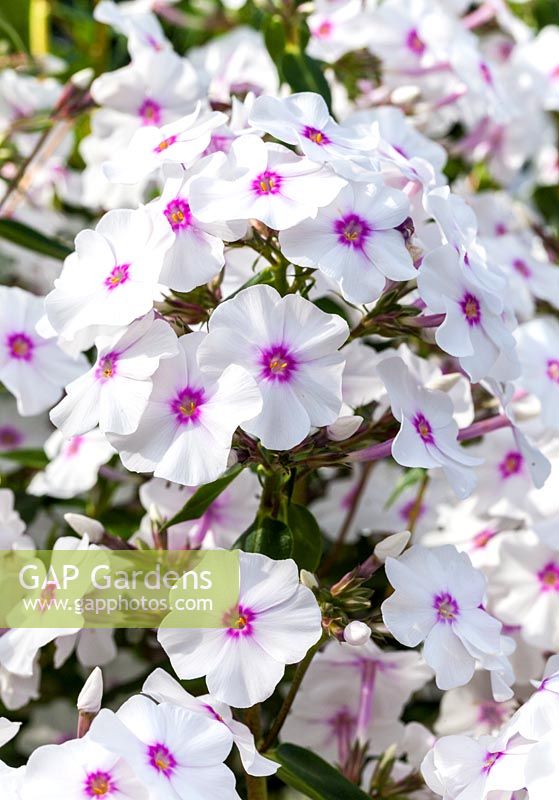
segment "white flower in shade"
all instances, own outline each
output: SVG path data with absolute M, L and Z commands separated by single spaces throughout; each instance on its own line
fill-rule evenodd
M 55 288 L 46 298 L 46 310 L 49 321 L 55 330 L 69 341 L 82 330 L 99 326 L 123 326 L 151 311 L 165 254 L 173 241 L 172 231 L 164 218 L 153 218 L 144 207 L 133 210 L 113 210 L 104 215 L 94 230 L 87 229 L 80 232 L 75 241 L 75 251 L 66 260 L 60 278 L 54 281 Z
M 105 797 L 116 800 L 148 800 L 149 794 L 140 777 L 127 761 L 87 738 L 40 747 L 30 756 L 22 785 L 21 800 L 52 800 L 63 797 L 68 800 L 86 800 L 90 798 Z
M 468 734 L 476 735 L 489 734 L 496 734 L 501 728 L 512 716 L 517 706 L 517 702 L 513 699 L 502 702 L 495 701 L 492 694 L 490 681 L 487 673 L 479 671 L 475 674 L 469 685 L 453 689 L 445 692 L 441 700 L 439 715 L 434 727 L 437 735 Z
M 296 446 L 310 433 L 312 426 L 321 427 L 333 423 L 338 417 L 342 403 L 341 386 L 344 357 L 338 350 L 348 336 L 348 326 L 341 317 L 323 312 L 306 299 L 294 294 L 283 297 L 272 287 L 262 285 L 247 288 L 217 308 L 210 318 L 208 335 L 200 348 L 200 366 L 218 374 L 230 363 L 239 364 L 250 373 L 257 382 L 263 398 L 262 412 L 242 424 L 244 430 L 260 439 L 265 448 L 284 450 Z
M 559 110 L 559 28 L 555 25 L 548 25 L 536 36 L 530 37 L 528 41 L 516 49 L 513 56 L 516 66 L 522 70 L 522 78 L 528 92 L 534 94 L 547 110 Z
M 127 761 L 140 781 L 149 791 L 149 796 L 161 800 L 189 800 L 194 797 L 204 800 L 213 800 L 218 797 L 224 800 L 237 800 L 234 775 L 223 762 L 231 750 L 233 738 L 228 728 L 217 720 L 208 718 L 179 706 L 167 703 L 157 704 L 144 696 L 135 696 L 128 700 L 116 713 L 103 708 L 92 724 L 89 735 L 92 739 Z
M 203 222 L 256 219 L 277 230 L 289 228 L 305 219 L 315 216 L 318 208 L 329 204 L 346 184 L 344 180 L 333 173 L 328 167 L 298 156 L 283 146 L 265 143 L 254 134 L 238 137 L 232 144 L 224 177 L 201 177 L 192 182 L 190 204 L 194 215 Z
M 537 689 L 518 710 L 510 724 L 511 728 L 527 739 L 532 740 L 540 740 L 552 731 L 556 732 L 559 724 L 559 658 L 556 654 L 547 659 L 541 682 L 532 680 L 532 685 Z
M 300 92 L 282 99 L 269 96 L 258 97 L 255 101 L 249 118 L 251 123 L 256 129 L 261 130 L 288 144 L 297 145 L 310 160 L 322 163 L 348 159 L 358 152 L 372 148 L 375 143 L 373 136 L 369 136 L 369 141 L 355 133 L 349 126 L 337 124 L 330 115 L 325 101 L 319 94 L 311 92 Z
M 378 753 L 402 738 L 403 728 L 398 718 L 413 692 L 424 686 L 433 674 L 417 653 L 382 650 L 370 640 L 360 646 L 331 642 L 314 659 L 304 679 L 282 733 L 282 739 L 310 748 L 325 758 L 344 764 L 353 745 L 369 743 L 369 752 Z
M 445 313 L 444 321 L 436 329 L 435 338 L 438 345 L 446 352 L 459 358 L 460 364 L 474 383 L 491 374 L 500 380 L 516 379 L 520 371 L 514 337 L 510 330 L 514 319 L 507 315 L 502 297 L 484 289 L 474 276 L 460 263 L 458 254 L 450 244 L 433 250 L 424 259 L 418 273 L 418 291 L 431 313 Z
M 44 311 L 44 299 L 15 287 L 0 287 L 0 382 L 15 396 L 19 413 L 25 416 L 38 414 L 52 406 L 59 398 L 64 385 L 75 378 L 87 369 L 87 361 L 83 356 L 73 359 L 59 347 L 55 338 L 45 338 L 36 331 L 36 326 Z
M 0 550 L 17 549 L 28 549 L 34 547 L 32 538 L 23 534 L 26 527 L 18 512 L 14 509 L 14 494 L 12 490 L 3 487 L 0 491 Z
M 301 661 L 311 646 L 317 643 L 321 636 L 321 613 L 314 595 L 308 588 L 300 584 L 298 568 L 293 560 L 275 561 L 263 555 L 240 552 L 240 592 L 238 606 L 228 611 L 224 629 L 174 629 L 170 627 L 160 627 L 158 635 L 159 641 L 168 655 L 175 671 L 181 679 L 205 676 L 208 689 L 212 696 L 235 707 L 244 708 L 267 699 L 283 677 L 285 665 Z M 172 626 L 172 614 L 166 618 L 165 625 Z
M 160 277 L 161 283 L 177 291 L 186 292 L 207 282 L 217 275 L 225 264 L 224 241 L 234 241 L 242 237 L 246 229 L 246 222 L 222 222 L 202 223 L 193 214 L 190 207 L 189 197 L 191 183 L 201 174 L 206 176 L 213 175 L 226 158 L 213 158 L 201 169 L 193 169 L 186 178 L 181 175 L 167 178 L 161 197 L 148 206 L 148 210 L 155 215 L 162 215 L 167 221 L 174 235 L 174 243 L 166 253 L 162 272 Z
M 397 641 L 412 648 L 424 641 L 423 655 L 427 663 L 435 670 L 437 686 L 444 690 L 467 684 L 473 676 L 476 664 L 501 655 L 501 624 L 482 609 L 486 584 L 483 574 L 473 568 L 467 555 L 449 545 L 431 550 L 417 544 L 397 559 L 387 558 L 385 566 L 387 578 L 396 591 L 381 605 L 384 623 Z
M 499 737 L 483 736 L 477 739 L 457 735 L 444 737 L 436 742 L 433 749 L 426 756 L 421 766 L 421 771 L 430 789 L 438 795 L 450 800 L 485 800 L 493 798 L 510 798 L 513 791 L 521 789 L 525 786 L 525 767 L 527 757 L 532 745 L 521 739 L 508 742 L 503 735 Z
M 32 700 L 37 700 L 40 696 L 39 683 L 40 685 L 41 672 L 37 657 L 33 665 L 31 675 L 26 675 L 18 674 L 10 671 L 0 663 L 0 699 L 7 710 L 16 710 L 25 706 Z M 0 641 L 2 636 L 7 634 L 1 634 Z
M 330 278 L 338 282 L 345 298 L 356 303 L 368 303 L 378 299 L 388 278 L 399 281 L 415 278 L 417 274 L 406 246 L 404 235 L 397 228 L 409 216 L 409 201 L 401 191 L 385 186 L 380 180 L 374 183 L 349 185 L 341 191 L 331 205 L 319 210 L 315 219 L 308 220 L 280 234 L 280 244 L 283 252 L 290 261 L 301 266 L 318 268 Z
M 202 106 L 199 102 L 196 109 L 189 115 L 161 127 L 153 125 L 143 127 L 136 131 L 125 151 L 116 158 L 104 164 L 104 171 L 108 179 L 113 182 L 129 184 L 136 183 L 166 164 L 189 166 L 204 152 L 210 143 L 212 130 L 227 122 L 227 117 L 220 112 L 202 113 Z
M 158 668 L 148 677 L 143 686 L 142 692 L 158 702 L 164 702 L 185 708 L 197 714 L 201 714 L 207 718 L 219 721 L 232 733 L 234 743 L 237 747 L 244 768 L 249 775 L 260 776 L 275 774 L 279 768 L 278 764 L 260 755 L 256 747 L 253 735 L 248 727 L 235 719 L 229 706 L 215 699 L 210 695 L 206 695 L 195 697 L 187 692 L 178 682 L 162 669 Z
M 147 316 L 132 323 L 128 329 L 111 337 L 101 337 L 96 340 L 97 358 L 91 370 L 66 387 L 66 396 L 50 413 L 51 419 L 66 437 L 84 434 L 98 426 L 103 433 L 129 434 L 137 429 L 141 417 L 147 405 L 153 386 L 151 378 L 161 360 L 176 355 L 178 351 L 177 338 L 171 327 L 162 319 L 155 319 L 151 311 Z
M 478 486 L 475 494 L 477 511 L 514 518 L 539 518 L 559 513 L 559 500 L 556 489 L 557 471 L 559 466 L 558 449 L 554 440 L 542 445 L 541 450 L 534 447 L 518 429 L 512 428 L 495 431 L 485 437 L 481 444 L 472 446 L 471 451 L 474 456 L 483 458 L 483 463 L 478 472 Z
M 531 800 L 547 800 L 552 797 L 559 779 L 559 772 L 556 755 L 559 745 L 559 738 L 555 726 L 539 741 L 534 744 L 529 753 L 527 758 L 524 772 L 525 776 L 525 785 L 528 791 L 527 797 Z
M 93 16 L 95 20 L 109 25 L 116 31 L 126 36 L 128 40 L 128 48 L 135 61 L 147 52 L 157 54 L 163 53 L 167 54 L 166 49 L 171 47 L 156 16 L 148 11 L 150 6 L 146 4 L 135 7 L 133 2 L 116 3 L 111 0 L 101 0 L 94 8 Z M 172 77 L 164 72 L 164 76 L 167 81 Z M 99 77 L 107 77 L 103 75 Z
M 401 427 L 392 444 L 392 456 L 400 465 L 410 467 L 441 468 L 456 494 L 462 498 L 467 497 L 472 491 L 476 483 L 475 474 L 471 468 L 482 463 L 480 459 L 472 456 L 457 443 L 458 427 L 453 417 L 453 404 L 449 397 L 441 391 L 424 389 L 412 376 L 401 358 L 387 358 L 376 367 L 385 384 L 390 401 L 393 415 L 401 423 Z
M 501 538 L 499 568 L 491 574 L 490 594 L 495 614 L 505 623 L 509 625 L 522 626 L 522 636 L 530 644 L 545 650 L 559 650 L 559 552 L 547 546 L 531 531 L 511 533 Z
M 126 67 L 102 74 L 94 80 L 91 86 L 92 97 L 103 110 L 95 115 L 108 120 L 108 112 L 114 115 L 110 119 L 113 126 L 118 121 L 127 125 L 133 120 L 136 126 L 162 126 L 181 118 L 193 110 L 199 94 L 198 78 L 192 65 L 185 59 L 170 51 L 156 51 L 144 49 Z M 96 5 L 95 14 L 106 3 L 102 2 Z
M 40 496 L 46 495 L 59 498 L 70 498 L 89 490 L 96 484 L 99 468 L 110 460 L 115 451 L 100 431 L 96 429 L 85 434 L 64 439 L 62 432 L 54 431 L 45 444 L 45 452 L 50 461 L 45 470 L 37 473 L 31 481 L 27 490 L 29 494 Z
M 541 317 L 521 325 L 515 333 L 518 345 L 518 352 L 523 372 L 517 382 L 520 386 L 537 397 L 540 402 L 542 419 L 544 425 L 555 430 L 559 430 L 559 322 L 551 317 Z
M 171 526 L 168 530 L 168 545 L 170 550 L 195 549 L 201 546 L 205 549 L 214 548 L 230 548 L 238 538 L 240 532 L 246 530 L 256 517 L 261 489 L 257 476 L 247 469 L 237 476 L 225 490 L 213 501 L 199 518 Z M 140 534 L 149 544 L 153 544 L 151 517 L 155 515 L 159 520 L 167 520 L 179 511 L 196 491 L 195 487 L 186 487 L 156 477 L 142 485 L 139 493 L 142 504 L 149 513 L 143 518 Z
M 530 319 L 534 314 L 537 299 L 546 301 L 559 309 L 559 272 L 556 266 L 549 261 L 541 243 L 535 239 L 526 241 L 518 235 L 503 235 L 486 243 L 486 248 L 493 261 L 498 264 L 505 273 L 508 281 L 511 308 L 521 319 Z
M 7 474 L 18 469 L 17 462 L 1 457 L 4 452 L 15 452 L 19 450 L 42 448 L 45 441 L 52 432 L 52 427 L 46 413 L 33 417 L 22 417 L 17 410 L 17 401 L 9 393 L 2 393 L 0 397 L 0 471 Z M 84 369 L 88 365 L 84 363 Z
M 153 472 L 155 476 L 193 487 L 214 480 L 226 469 L 231 447 L 232 436 L 238 425 L 260 413 L 262 402 L 256 382 L 244 369 L 229 362 L 219 376 L 214 377 L 200 370 L 197 359 L 199 349 L 206 336 L 201 332 L 184 335 L 178 340 L 179 354 L 162 362 L 153 377 L 154 388 L 137 430 L 129 436 L 111 435 L 110 440 L 119 453 L 127 469 L 138 472 Z

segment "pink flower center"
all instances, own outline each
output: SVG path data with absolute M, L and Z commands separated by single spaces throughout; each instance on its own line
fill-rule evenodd
M 515 259 L 512 263 L 514 270 L 523 277 L 527 279 L 532 276 L 532 271 L 527 264 L 523 259 Z
M 505 709 L 503 708 L 497 703 L 490 701 L 485 701 L 479 704 L 478 719 L 481 723 L 487 724 L 491 729 L 499 727 L 502 723 L 506 714 Z
M 322 146 L 329 144 L 330 140 L 328 136 L 320 130 L 310 126 L 305 126 L 302 132 L 303 136 L 316 144 Z
M 189 203 L 184 199 L 178 197 L 169 202 L 163 212 L 169 223 L 173 231 L 176 232 L 183 229 L 188 228 L 191 222 L 191 213 Z
M 484 760 L 482 766 L 482 774 L 488 774 L 491 770 L 495 764 L 505 753 L 500 752 L 496 752 L 492 753 L 491 752 L 487 752 Z
M 26 334 L 22 332 L 9 334 L 6 340 L 6 343 L 10 358 L 16 360 L 29 362 L 32 360 L 35 347 L 33 340 Z
M 479 300 L 475 296 L 470 293 L 466 293 L 460 302 L 460 306 L 468 324 L 471 327 L 479 324 L 481 320 L 481 312 Z
M 156 743 L 147 747 L 147 753 L 150 765 L 158 772 L 168 778 L 172 775 L 177 765 L 177 761 L 167 746 L 161 743 Z
M 406 47 L 412 52 L 418 55 L 422 55 L 426 51 L 426 46 L 420 37 L 416 28 L 409 30 L 406 39 Z
M 130 264 L 116 265 L 104 282 L 106 287 L 111 291 L 127 282 L 130 278 L 129 272 L 130 268 Z
M 99 359 L 95 372 L 96 379 L 104 382 L 113 378 L 116 373 L 117 364 L 120 354 L 116 352 L 110 352 Z
M 84 440 L 84 436 L 74 436 L 66 443 L 61 453 L 68 458 L 72 458 L 78 455 L 81 449 Z
M 142 124 L 148 126 L 150 125 L 159 126 L 162 120 L 161 107 L 158 103 L 150 99 L 146 99 L 141 105 L 138 110 L 138 114 L 142 120 Z
M 514 475 L 516 475 L 520 473 L 522 469 L 524 459 L 521 453 L 517 451 L 510 451 L 498 465 L 498 468 L 502 478 L 507 479 Z
M 472 540 L 472 544 L 474 549 L 481 549 L 485 547 L 491 540 L 496 535 L 496 531 L 489 529 L 485 529 L 475 534 Z
M 290 380 L 297 369 L 298 365 L 297 361 L 285 344 L 277 344 L 265 349 L 261 351 L 259 363 L 261 368 L 260 372 L 260 376 L 265 380 L 281 382 L 286 382 Z
M 84 790 L 85 796 L 90 798 L 105 797 L 113 793 L 116 789 L 114 782 L 110 773 L 102 771 L 97 771 L 88 774 L 85 781 Z
M 252 635 L 253 631 L 252 623 L 256 616 L 254 612 L 240 605 L 226 613 L 223 619 L 224 625 L 227 629 L 227 635 L 232 638 L 238 638 Z
M 333 28 L 332 22 L 328 20 L 325 20 L 319 24 L 319 25 L 314 31 L 314 35 L 319 38 L 326 38 L 330 36 L 332 32 Z
M 160 153 L 164 151 L 170 147 L 177 140 L 177 136 L 173 135 L 163 140 L 154 148 L 154 152 Z
M 493 76 L 491 71 L 489 67 L 485 62 L 481 62 L 479 67 L 481 75 L 483 80 L 487 85 L 492 86 L 493 84 Z
M 334 221 L 334 230 L 338 237 L 338 241 L 343 245 L 347 247 L 358 248 L 362 248 L 365 241 L 372 234 L 372 229 L 366 220 L 354 213 L 350 213 L 339 219 Z
M 190 387 L 184 387 L 170 403 L 170 408 L 176 419 L 182 425 L 192 424 L 200 420 L 201 413 L 201 407 L 205 401 L 205 394 L 203 389 L 198 389 Z
M 507 227 L 504 223 L 500 222 L 495 224 L 495 228 L 494 228 L 496 237 L 497 236 L 502 236 L 506 234 L 508 229 L 507 228 Z
M 420 412 L 415 415 L 412 422 L 416 430 L 423 442 L 430 444 L 434 444 L 434 438 L 431 425 L 423 414 Z
M 459 616 L 459 606 L 454 597 L 447 592 L 443 592 L 435 597 L 434 600 L 433 606 L 437 614 L 437 622 L 450 623 Z
M 266 170 L 258 175 L 252 182 L 252 189 L 254 193 L 260 196 L 265 195 L 275 195 L 280 192 L 282 181 L 282 177 L 274 171 Z
M 2 426 L 0 429 L 0 450 L 10 450 L 19 445 L 23 442 L 24 438 L 23 434 L 17 429 L 11 426 Z
M 538 577 L 541 587 L 541 591 L 546 592 L 559 592 L 559 564 L 554 561 L 549 561 L 538 573 Z
M 547 362 L 547 376 L 555 383 L 559 384 L 559 359 L 549 359 Z

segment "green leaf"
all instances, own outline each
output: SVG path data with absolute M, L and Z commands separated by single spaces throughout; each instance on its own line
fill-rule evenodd
M 231 467 L 219 478 L 211 483 L 199 487 L 196 491 L 189 499 L 180 511 L 171 518 L 165 522 L 161 528 L 162 531 L 176 524 L 201 517 L 214 500 L 223 492 L 236 477 L 240 474 L 244 467 L 242 464 L 236 464 Z
M 282 71 L 286 81 L 295 92 L 306 91 L 311 91 L 319 93 L 324 99 L 329 108 L 331 107 L 331 94 L 330 89 L 318 62 L 303 53 L 292 51 L 287 51 L 282 60 Z
M 323 540 L 320 528 L 314 516 L 305 506 L 290 504 L 287 512 L 289 528 L 291 532 L 293 540 L 292 556 L 298 566 L 311 572 L 315 571 L 320 563 L 323 547 Z
M 20 222 L 10 219 L 0 219 L 0 238 L 8 241 L 27 249 L 55 259 L 63 260 L 73 251 L 69 247 L 62 242 L 56 239 L 47 237 L 38 231 Z
M 267 49 L 272 59 L 276 65 L 280 65 L 286 44 L 286 36 L 284 23 L 282 18 L 278 13 L 268 19 L 264 31 L 264 37 Z
M 40 449 L 19 449 L 21 450 L 4 451 L 0 451 L 0 460 L 4 459 L 16 462 L 22 467 L 25 467 L 37 469 L 44 469 L 48 463 L 48 459 L 44 451 Z
M 285 783 L 313 800 L 370 800 L 369 796 L 358 787 L 350 782 L 336 769 L 314 753 L 304 748 L 291 744 L 282 744 L 274 751 L 265 755 L 282 764 L 277 774 Z
M 232 549 L 240 549 L 245 552 L 260 553 L 276 560 L 286 559 L 292 557 L 293 545 L 293 537 L 287 525 L 279 520 L 267 517 L 262 520 L 257 519 L 253 525 L 241 535 Z

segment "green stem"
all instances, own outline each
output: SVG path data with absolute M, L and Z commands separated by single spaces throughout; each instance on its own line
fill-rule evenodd
M 265 752 L 274 744 L 281 730 L 294 701 L 306 673 L 316 653 L 323 642 L 324 638 L 322 637 L 307 653 L 305 657 L 298 665 L 290 688 L 276 717 L 267 735 L 264 740 L 260 749 Z
M 268 796 L 267 785 L 267 778 L 253 776 L 246 774 L 246 780 L 248 800 L 267 800 Z M 256 704 L 250 708 L 245 713 L 245 722 L 253 734 L 255 741 L 259 741 L 261 734 L 261 726 L 260 705 Z

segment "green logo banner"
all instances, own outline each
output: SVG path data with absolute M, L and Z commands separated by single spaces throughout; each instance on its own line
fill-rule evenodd
M 238 605 L 240 580 L 238 551 L 159 551 L 83 549 L 67 550 L 58 549 L 51 551 L 0 551 L 0 628 L 154 628 L 162 626 L 176 628 L 223 628 Z

